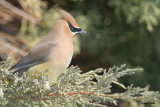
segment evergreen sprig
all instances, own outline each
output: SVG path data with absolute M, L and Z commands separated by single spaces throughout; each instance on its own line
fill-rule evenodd
M 18 76 L 13 74 L 14 80 L 15 81 L 11 82 L 7 81 L 7 78 L 10 74 L 8 70 L 7 70 L 10 66 L 10 62 L 6 62 L 1 66 L 0 71 L 0 105 L 3 106 L 43 106 L 66 107 L 76 107 L 80 105 L 85 107 L 96 106 L 101 106 L 103 107 L 106 102 L 110 102 L 116 105 L 117 105 L 118 99 L 125 100 L 129 100 L 144 101 L 142 102 L 149 101 L 159 101 L 160 96 L 159 92 L 149 91 L 145 91 L 145 89 L 143 88 L 137 87 L 133 87 L 133 85 L 127 87 L 125 92 L 121 93 L 116 93 L 112 94 L 111 91 L 112 83 L 114 83 L 122 87 L 122 89 L 126 87 L 122 84 L 118 82 L 118 78 L 122 77 L 122 76 L 134 74 L 137 71 L 143 70 L 141 68 L 131 69 L 125 69 L 125 65 L 122 65 L 119 67 L 114 66 L 107 71 L 106 70 L 101 68 L 84 73 L 77 67 L 76 66 L 72 66 L 54 82 L 54 84 L 50 86 L 50 90 L 46 89 L 45 87 L 48 82 L 47 78 L 44 74 L 38 75 L 35 74 L 36 78 L 29 77 L 26 72 L 21 78 L 16 77 Z

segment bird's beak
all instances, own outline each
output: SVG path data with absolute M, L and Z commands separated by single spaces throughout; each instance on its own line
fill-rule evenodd
M 82 30 L 79 31 L 74 33 L 75 35 L 82 34 L 88 33 L 86 31 Z
M 81 34 L 83 34 L 88 33 L 86 31 L 82 30 L 78 32 Z

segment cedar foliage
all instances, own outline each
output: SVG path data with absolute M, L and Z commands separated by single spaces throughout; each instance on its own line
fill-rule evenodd
M 136 71 L 140 71 L 143 69 L 139 68 L 131 69 L 127 69 L 125 68 L 125 64 L 118 67 L 115 66 L 111 68 L 107 71 L 106 70 L 101 68 L 93 70 L 90 71 L 86 73 L 82 73 L 82 72 L 79 68 L 75 66 L 71 66 L 65 73 L 58 77 L 57 81 L 54 82 L 54 83 L 49 90 L 45 88 L 46 83 L 48 82 L 47 77 L 43 74 L 39 75 L 35 74 L 38 78 L 34 78 L 28 77 L 26 73 L 20 78 L 16 75 L 12 75 L 12 79 L 14 76 L 14 81 L 12 82 L 7 82 L 6 79 L 10 74 L 7 69 L 11 66 L 9 62 L 6 62 L 1 66 L 0 71 L 0 98 L 0 105 L 3 106 L 39 106 L 43 106 L 66 107 L 78 107 L 76 106 L 90 107 L 97 106 L 106 107 L 105 103 L 110 102 L 116 105 L 117 105 L 118 101 L 118 99 L 125 100 L 130 101 L 128 100 L 133 100 L 143 102 L 156 102 L 156 104 L 159 100 L 160 96 L 159 92 L 150 91 L 146 91 L 145 88 L 135 87 L 132 86 L 134 85 L 127 86 L 127 88 L 122 84 L 118 82 L 118 79 L 126 75 L 131 75 L 135 73 Z M 117 84 L 121 87 L 126 89 L 125 92 L 119 93 L 111 93 L 111 87 L 112 87 L 111 83 Z M 102 73 L 102 75 L 98 74 Z

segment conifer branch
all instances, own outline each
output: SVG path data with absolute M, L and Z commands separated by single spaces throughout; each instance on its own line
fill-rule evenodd
M 139 68 L 133 69 L 125 69 L 125 65 L 123 65 L 119 67 L 115 67 L 115 66 L 111 68 L 106 72 L 106 70 L 100 68 L 95 70 L 90 71 L 86 73 L 81 74 L 80 68 L 72 66 L 63 74 L 59 77 L 51 87 L 55 87 L 54 88 L 50 90 L 46 90 L 44 87 L 45 85 L 48 81 L 47 77 L 43 74 L 37 75 L 39 74 L 35 74 L 36 80 L 35 78 L 27 77 L 26 73 L 25 72 L 21 79 L 16 76 L 18 75 L 14 75 L 15 81 L 10 83 L 4 82 L 6 78 L 8 75 L 8 69 L 10 65 L 10 62 L 6 62 L 1 66 L 0 71 L 0 78 L 1 88 L 0 86 L 1 94 L 0 105 L 4 106 L 12 104 L 13 105 L 17 105 L 22 106 L 23 104 L 32 106 L 35 105 L 39 105 L 44 104 L 42 105 L 63 106 L 75 106 L 79 105 L 92 106 L 104 106 L 103 103 L 107 102 L 111 102 L 115 104 L 116 105 L 119 99 L 123 100 L 148 101 L 159 101 L 160 97 L 160 96 L 159 92 L 149 91 L 147 91 L 143 88 L 137 87 L 133 87 L 133 85 L 127 87 L 125 92 L 120 93 L 116 93 L 112 94 L 110 88 L 113 86 L 110 84 L 114 83 L 118 85 L 124 89 L 124 85 L 118 82 L 118 78 L 122 77 L 122 76 L 134 74 L 137 71 L 143 70 Z M 93 81 L 93 79 L 95 80 L 97 81 Z

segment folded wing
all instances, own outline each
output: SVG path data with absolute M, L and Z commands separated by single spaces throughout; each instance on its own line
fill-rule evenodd
M 10 69 L 8 70 L 16 70 L 24 68 L 29 68 L 34 66 L 35 65 L 45 62 L 47 59 L 48 61 L 48 58 L 52 52 L 53 52 L 55 47 L 56 47 L 56 44 L 52 41 L 51 41 L 38 45 L 31 50 L 28 55 L 23 58 L 16 64 Z

